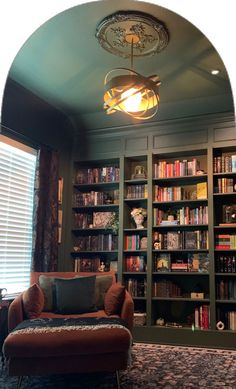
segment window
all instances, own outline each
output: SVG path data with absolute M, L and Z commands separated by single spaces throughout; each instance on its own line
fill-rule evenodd
M 8 294 L 12 294 L 20 292 L 24 290 L 29 286 L 31 262 L 32 250 L 32 224 L 34 185 L 36 158 L 36 150 L 30 148 L 18 142 L 13 141 L 4 136 L 0 135 L 0 288 L 7 288 Z

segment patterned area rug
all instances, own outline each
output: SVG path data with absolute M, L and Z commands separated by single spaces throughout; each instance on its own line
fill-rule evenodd
M 137 343 L 133 346 L 132 355 L 132 364 L 127 371 L 121 373 L 121 389 L 147 389 L 152 388 L 173 389 L 202 388 L 213 389 L 236 389 L 236 351 L 199 348 L 168 346 L 153 344 L 145 344 Z M 25 377 L 22 383 L 21 389 L 64 389 L 109 389 L 116 388 L 116 383 L 115 374 L 104 374 L 76 375 L 56 375 L 44 377 Z M 16 378 L 8 377 L 3 369 L 0 379 L 0 389 L 16 389 Z

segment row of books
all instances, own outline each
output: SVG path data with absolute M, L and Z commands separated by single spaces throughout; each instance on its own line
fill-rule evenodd
M 192 250 L 199 249 L 208 249 L 209 245 L 208 244 L 208 231 L 204 230 L 205 231 L 196 230 L 198 231 L 182 231 L 162 233 L 155 233 L 155 237 L 158 241 L 159 245 L 154 244 L 155 249 L 173 250 L 188 249 Z
M 125 271 L 130 272 L 142 272 L 146 271 L 146 267 L 145 258 L 144 256 L 126 256 L 124 260 L 125 270 Z
M 182 297 L 182 291 L 180 287 L 176 284 L 173 282 L 169 280 L 163 280 L 159 281 L 154 281 L 153 284 L 153 297 Z
M 182 207 L 174 211 L 175 215 L 174 216 L 174 221 L 178 222 L 175 224 L 184 225 L 191 225 L 204 224 L 208 224 L 208 206 L 202 206 L 191 208 L 187 206 L 188 207 Z M 172 224 L 168 219 L 168 215 L 169 211 L 165 211 L 161 209 L 155 208 L 153 210 L 154 225 L 164 225 Z
M 236 331 L 236 311 L 223 311 L 218 308 L 217 312 L 217 316 L 218 320 L 223 322 L 224 326 L 225 329 L 232 330 Z
M 141 184 L 139 185 L 128 185 L 126 189 L 126 198 L 129 199 L 146 198 L 148 198 L 148 195 L 147 184 Z
M 234 179 L 230 178 L 218 178 L 217 181 L 217 185 L 218 186 L 214 187 L 214 193 L 233 193 L 235 191 L 234 186 L 235 188 Z
M 74 246 L 74 250 L 75 252 L 84 251 L 108 251 L 117 250 L 118 248 L 118 238 L 116 235 L 108 234 L 99 234 L 97 235 L 81 236 L 77 238 Z
M 77 272 L 99 272 L 99 271 L 103 272 L 112 271 L 117 272 L 118 264 L 117 260 L 106 261 L 101 257 L 93 256 L 95 257 L 79 257 L 75 258 L 74 263 L 74 271 Z
M 225 300 L 235 300 L 236 302 L 236 280 L 230 279 L 231 280 L 226 280 L 222 279 L 222 280 L 217 281 L 216 288 L 216 295 L 218 299 Z
M 101 259 L 100 257 L 96 257 L 90 258 L 83 257 L 79 258 L 76 258 L 74 261 L 74 271 L 77 272 L 98 272 L 102 263 L 104 263 Z
M 205 329 L 209 329 L 210 325 L 210 309 L 209 305 L 205 305 L 205 304 L 195 308 L 194 317 L 194 325 L 195 329 L 199 329 L 203 330 Z
M 176 201 L 192 199 L 191 198 L 193 191 L 194 190 L 187 189 L 183 187 L 178 186 L 174 187 L 162 187 L 158 185 L 154 185 L 154 201 L 161 201 L 159 202 L 166 201 Z
M 221 255 L 217 257 L 216 258 L 216 272 L 223 273 L 236 273 L 236 257 L 233 255 L 227 255 L 225 256 Z
M 213 160 L 213 172 L 215 173 L 219 173 L 236 172 L 236 155 L 224 155 L 220 156 L 215 156 Z
M 169 201 L 193 200 L 198 199 L 207 199 L 207 184 L 208 183 L 205 182 L 201 183 L 197 183 L 197 184 L 193 186 L 183 187 L 178 186 L 176 187 L 162 187 L 158 185 L 154 185 L 154 201 L 162 202 Z
M 186 160 L 180 161 L 181 160 L 176 160 L 173 162 L 161 161 L 157 163 L 154 164 L 154 178 L 165 178 L 170 177 L 189 176 L 196 175 L 199 168 L 199 160 L 198 162 L 196 158 L 194 158 L 190 161 Z
M 138 234 L 134 234 L 130 235 L 126 235 L 124 238 L 124 249 L 127 250 L 134 250 L 147 249 L 147 244 L 146 246 L 147 240 L 147 238 L 146 237 L 142 237 Z
M 102 212 L 82 213 L 78 212 L 74 213 L 74 226 L 77 228 L 82 228 L 80 229 L 87 228 L 107 228 L 111 225 L 113 220 L 115 216 L 115 212 Z
M 153 271 L 158 272 L 170 272 L 168 271 L 175 272 L 199 272 L 201 273 L 209 271 L 209 253 L 187 253 L 187 255 L 182 254 L 179 256 L 173 255 L 173 259 L 171 253 L 160 253 L 155 255 L 153 262 Z
M 90 184 L 97 183 L 110 182 L 114 182 L 119 181 L 120 177 L 120 171 L 119 167 L 113 166 L 106 166 L 102 167 L 90 168 L 79 169 L 75 174 L 75 179 L 74 183 L 77 184 Z
M 129 279 L 125 281 L 126 288 L 133 298 L 134 297 L 145 297 L 147 292 L 147 284 L 146 279 L 140 280 L 138 280 L 134 278 L 129 278 Z
M 88 206 L 94 206 L 112 204 L 118 204 L 119 202 L 119 190 L 117 189 L 112 191 L 106 192 L 93 191 L 87 192 L 78 192 L 73 194 L 72 201 L 73 207 Z
M 215 249 L 220 249 L 218 250 L 225 249 L 236 249 L 236 234 L 216 234 L 215 237 Z

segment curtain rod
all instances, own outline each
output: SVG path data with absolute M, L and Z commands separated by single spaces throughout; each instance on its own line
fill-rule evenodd
M 38 142 L 28 137 L 27 136 L 16 131 L 11 128 L 8 127 L 1 123 L 0 124 L 1 128 L 0 129 L 0 134 L 9 135 L 9 136 L 12 135 L 15 137 L 15 140 L 26 142 L 28 146 L 38 149 L 43 146 L 49 149 L 49 150 L 53 150 L 57 151 L 53 147 L 47 144 L 40 142 Z

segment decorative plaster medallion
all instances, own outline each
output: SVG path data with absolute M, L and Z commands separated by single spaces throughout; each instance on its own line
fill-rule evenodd
M 111 15 L 110 15 L 101 21 L 98 26 L 96 32 L 96 36 L 101 46 L 106 50 L 116 55 L 127 58 L 131 56 L 131 44 L 133 39 L 133 56 L 139 57 L 140 56 L 148 56 L 153 55 L 163 50 L 167 45 L 169 41 L 169 36 L 168 31 L 162 22 L 145 13 L 130 11 L 120 11 Z

